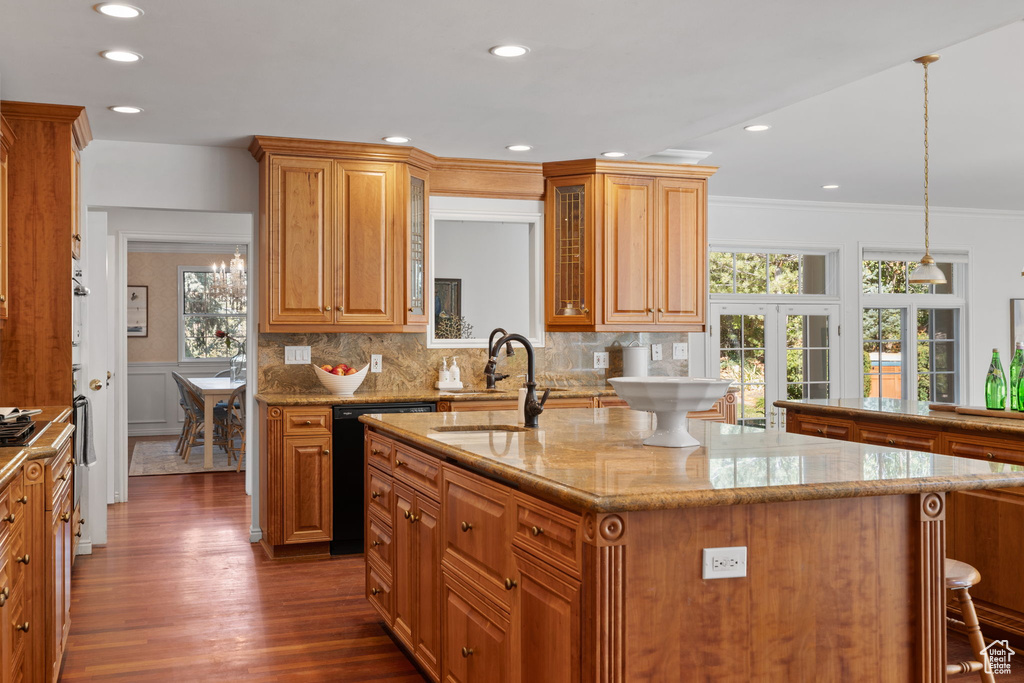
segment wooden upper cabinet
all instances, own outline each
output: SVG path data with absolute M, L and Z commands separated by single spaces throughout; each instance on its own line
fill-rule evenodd
M 706 277 L 706 181 L 717 169 L 709 167 L 603 161 L 591 159 L 543 164 L 547 184 L 546 205 L 546 322 L 548 329 L 567 331 L 703 331 L 705 323 Z
M 270 162 L 270 185 L 273 191 L 270 199 L 269 232 L 265 248 L 269 257 L 263 265 L 269 284 L 265 306 L 269 306 L 266 322 L 270 324 L 311 323 L 331 323 L 334 319 L 331 302 L 334 297 L 334 277 L 332 243 L 334 238 L 333 163 L 329 161 L 303 158 L 277 157 Z
M 424 331 L 426 327 L 428 170 L 434 158 L 413 148 L 257 136 L 249 149 L 260 163 L 261 301 L 261 332 L 379 332 Z
M 14 133 L 5 119 L 0 116 L 0 327 L 8 317 L 8 214 L 7 210 L 8 198 L 8 151 L 14 143 Z
M 654 323 L 654 285 L 656 236 L 653 231 L 654 201 L 654 178 L 605 176 L 605 228 L 604 232 L 605 256 L 604 318 L 606 323 Z

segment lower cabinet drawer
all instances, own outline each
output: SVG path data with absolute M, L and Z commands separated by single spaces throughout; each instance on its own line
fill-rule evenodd
M 390 578 L 385 576 L 375 565 L 373 561 L 366 561 L 366 597 L 389 626 L 393 623 L 394 610 Z
M 1005 441 L 993 440 L 977 437 L 964 436 L 948 433 L 943 435 L 942 452 L 957 456 L 1015 464 L 1024 464 L 1024 443 L 1020 450 L 1007 445 Z
M 283 430 L 284 436 L 300 435 L 327 434 L 331 433 L 333 415 L 331 408 L 301 407 L 297 408 L 284 408 Z
M 508 618 L 484 599 L 469 589 L 466 583 L 445 572 L 443 578 L 442 611 L 442 681 L 465 683 L 505 683 L 512 680 L 512 647 L 510 642 L 511 630 Z
M 515 544 L 548 561 L 574 576 L 579 576 L 582 564 L 582 546 L 579 532 L 580 516 L 517 493 L 513 495 L 515 527 L 513 536 Z
M 394 508 L 392 489 L 392 478 L 372 468 L 367 468 L 368 472 L 366 499 L 368 504 L 368 508 L 377 510 L 386 518 L 390 519 Z
M 829 420 L 818 418 L 808 419 L 800 415 L 799 419 L 789 421 L 796 427 L 796 433 L 813 436 L 843 440 L 852 440 L 854 432 L 854 423 L 837 420 Z
M 440 462 L 437 458 L 417 452 L 403 445 L 396 445 L 394 449 L 394 461 L 393 474 L 395 478 L 401 480 L 436 499 L 439 495 L 441 478 L 441 471 Z
M 393 537 L 390 525 L 384 523 L 378 519 L 376 514 L 370 513 L 367 520 L 366 547 L 366 559 L 375 558 L 380 567 L 386 568 L 386 578 L 391 579 L 393 574 Z
M 932 453 L 937 452 L 940 446 L 938 432 L 932 432 L 898 429 L 893 429 L 886 425 L 867 425 L 861 424 L 858 428 L 860 442 L 896 448 L 920 451 Z
M 388 439 L 372 432 L 366 432 L 365 443 L 367 461 L 371 464 L 387 472 L 391 472 L 392 468 L 393 443 Z

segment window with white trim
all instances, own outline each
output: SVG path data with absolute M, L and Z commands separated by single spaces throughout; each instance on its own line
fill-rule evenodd
M 247 302 L 246 298 L 218 297 L 210 290 L 213 279 L 213 268 L 208 266 L 178 266 L 179 361 L 229 359 L 245 348 Z M 218 331 L 224 332 L 227 336 L 217 336 Z
M 939 403 L 955 403 L 959 401 L 961 371 L 963 364 L 963 323 L 966 298 L 964 292 L 968 256 L 964 253 L 933 253 L 947 280 L 945 284 L 917 285 L 909 283 L 909 276 L 919 255 L 906 252 L 864 249 L 862 255 L 862 313 L 863 397 L 906 399 Z
M 712 297 L 719 295 L 814 296 L 835 296 L 835 270 L 836 254 L 835 250 L 817 251 L 792 250 L 780 251 L 758 251 L 713 249 L 709 256 L 709 287 Z

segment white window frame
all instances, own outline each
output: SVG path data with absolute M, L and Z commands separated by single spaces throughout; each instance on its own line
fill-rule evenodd
M 729 241 L 724 240 L 710 243 L 708 253 L 707 277 L 709 297 L 712 301 L 723 301 L 738 302 L 742 301 L 759 302 L 768 301 L 782 305 L 800 303 L 840 303 L 840 295 L 842 278 L 841 265 L 843 261 L 843 245 L 821 245 L 813 247 L 785 242 L 763 242 Z M 826 294 L 732 293 L 724 293 L 710 292 L 711 252 L 754 253 L 779 253 L 826 256 Z
M 213 364 L 224 365 L 230 361 L 230 357 L 210 358 L 191 358 L 185 356 L 185 338 L 183 321 L 185 316 L 184 309 L 184 283 L 183 276 L 184 272 L 214 272 L 214 268 L 210 266 L 195 266 L 179 265 L 177 279 L 177 325 L 178 347 L 178 362 L 193 364 Z M 247 334 L 251 334 L 248 329 L 248 307 L 251 303 L 247 297 L 247 312 L 237 316 L 246 320 Z M 240 347 L 245 350 L 245 343 Z
M 939 262 L 953 262 L 953 292 L 946 294 L 918 293 L 869 293 L 863 291 L 863 264 L 865 260 L 899 260 L 914 262 L 920 258 L 920 252 L 883 246 L 861 244 L 858 251 L 859 295 L 859 351 L 863 353 L 864 341 L 863 313 L 865 309 L 900 309 L 902 318 L 901 361 L 903 370 L 901 383 L 902 400 L 916 400 L 918 383 L 916 322 L 919 309 L 953 309 L 958 311 L 958 329 L 955 339 L 954 402 L 965 402 L 969 382 L 967 356 L 967 287 L 971 254 L 969 250 L 934 251 L 932 255 Z M 866 376 L 861 368 L 859 395 L 863 396 L 863 381 Z M 887 255 L 885 259 L 876 258 L 881 253 Z

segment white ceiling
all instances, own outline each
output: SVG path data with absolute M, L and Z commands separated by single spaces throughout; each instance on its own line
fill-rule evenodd
M 830 179 L 845 185 L 836 199 L 862 202 L 857 186 L 879 185 L 862 196 L 914 204 L 906 163 L 913 164 L 919 82 L 910 60 L 1024 18 L 1021 0 L 859 0 L 850 3 L 809 0 L 702 2 L 691 0 L 515 0 L 300 0 L 129 0 L 147 12 L 140 20 L 114 20 L 92 11 L 93 0 L 0 0 L 0 94 L 7 99 L 86 105 L 96 138 L 170 143 L 242 146 L 255 134 L 376 142 L 387 134 L 407 134 L 418 147 L 438 155 L 540 161 L 589 157 L 614 148 L 639 159 L 669 147 L 712 150 L 707 162 L 724 166 L 712 184 L 712 193 L 821 199 L 819 185 Z M 974 88 L 1000 71 L 1017 80 L 1007 88 L 1020 90 L 1019 58 L 966 71 L 966 87 L 948 85 L 956 70 L 954 51 L 970 51 L 970 44 L 950 49 L 934 69 L 935 174 L 954 149 L 939 128 L 953 125 L 943 101 L 979 97 Z M 819 106 L 813 99 L 772 115 L 773 130 L 755 142 L 729 127 L 832 90 Z M 1003 141 L 989 149 L 978 146 L 978 126 L 970 126 L 958 163 L 984 166 L 1003 153 Z M 521 60 L 501 60 L 486 53 L 489 46 L 507 42 L 526 44 L 533 50 Z M 146 56 L 138 65 L 114 64 L 96 56 L 111 47 L 134 50 Z M 1023 200 L 980 193 L 964 205 L 1004 207 Z M 871 129 L 867 144 L 848 126 L 830 125 L 851 112 Z M 135 104 L 147 110 L 134 118 L 105 110 L 113 104 Z M 518 155 L 503 148 L 516 142 L 535 145 L 534 151 Z M 881 97 L 866 77 L 882 72 Z M 940 194 L 936 176 L 935 204 L 955 205 Z M 700 137 L 728 128 L 721 136 Z

